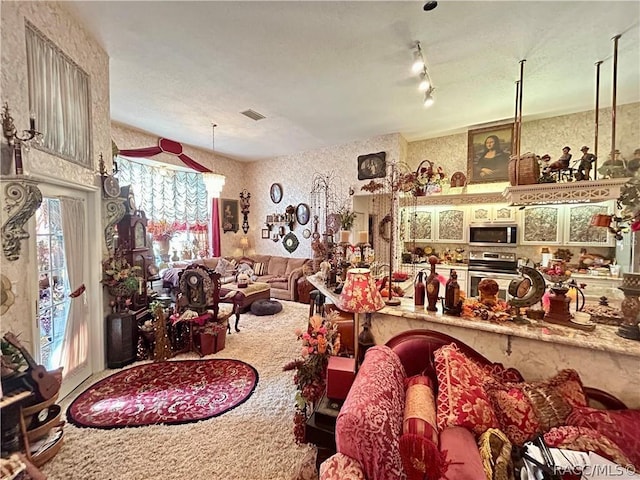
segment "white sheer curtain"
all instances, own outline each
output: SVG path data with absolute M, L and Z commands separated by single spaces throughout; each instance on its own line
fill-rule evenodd
M 68 57 L 52 42 L 27 21 L 26 30 L 27 64 L 29 100 L 30 108 L 36 118 L 36 129 L 43 133 L 43 144 L 39 147 L 75 163 L 92 168 L 90 125 L 90 91 L 88 75 Z
M 60 197 L 65 256 L 70 287 L 73 291 L 85 282 L 85 260 L 84 255 L 86 239 L 85 224 L 85 206 L 83 200 L 72 198 Z M 87 327 L 88 315 L 88 308 L 86 300 L 86 292 L 78 297 L 71 299 L 62 348 L 61 363 L 64 368 L 63 376 L 68 375 L 87 361 L 89 340 Z

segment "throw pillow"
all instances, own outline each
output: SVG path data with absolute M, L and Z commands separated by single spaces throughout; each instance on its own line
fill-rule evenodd
M 485 388 L 500 427 L 512 443 L 520 446 L 537 434 L 547 431 L 552 427 L 559 426 L 564 424 L 572 408 L 578 406 L 586 406 L 587 402 L 579 375 L 575 370 L 566 369 L 561 371 L 549 380 L 538 382 L 501 383 L 494 380 L 485 383 Z
M 229 270 L 233 271 L 233 267 L 232 265 L 229 261 L 224 258 L 220 258 L 216 266 L 214 271 L 222 276 L 225 276 Z
M 602 410 L 589 407 L 575 407 L 567 419 L 567 425 L 592 428 L 612 440 L 625 454 L 638 470 L 640 468 L 640 410 L 635 409 L 617 410 Z
M 631 462 L 622 451 L 620 447 L 603 434 L 593 429 L 585 427 L 567 426 L 554 427 L 548 432 L 544 434 L 544 439 L 548 446 L 580 451 L 594 452 L 620 465 L 629 465 Z
M 490 373 L 486 372 L 474 361 L 463 354 L 455 344 L 447 344 L 434 352 L 434 360 L 438 383 L 437 406 L 437 421 L 439 431 L 449 426 L 459 426 L 467 428 L 479 436 L 489 428 L 498 428 L 498 423 L 484 388 L 484 382 L 493 379 Z
M 264 275 L 267 273 L 265 264 L 261 262 L 256 262 L 253 266 L 253 270 L 255 275 L 260 276 Z
M 421 375 L 416 375 L 406 380 L 406 393 L 403 426 L 402 434 L 400 438 L 400 453 L 408 480 L 422 480 L 426 478 L 441 478 L 445 473 L 447 466 L 444 456 L 440 452 L 437 445 L 438 441 L 438 434 L 436 424 L 436 410 L 432 380 L 428 377 Z

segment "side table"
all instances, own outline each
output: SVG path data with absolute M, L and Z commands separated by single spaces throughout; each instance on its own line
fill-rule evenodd
M 325 392 L 317 405 L 314 411 L 307 421 L 305 431 L 305 442 L 312 443 L 317 447 L 316 467 L 319 471 L 320 464 L 329 457 L 336 453 L 335 432 L 335 428 L 336 420 L 340 411 L 341 403 L 327 398 Z

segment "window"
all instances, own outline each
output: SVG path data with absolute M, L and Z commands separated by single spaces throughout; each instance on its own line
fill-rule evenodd
M 90 124 L 90 88 L 88 75 L 54 44 L 31 24 L 26 21 L 26 41 L 29 99 L 30 110 L 36 117 L 38 130 L 43 133 L 41 149 L 88 168 L 92 168 Z

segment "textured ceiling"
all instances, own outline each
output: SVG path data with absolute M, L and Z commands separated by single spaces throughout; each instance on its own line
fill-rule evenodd
M 612 106 L 613 37 L 619 33 L 617 105 L 640 101 L 640 1 L 535 1 L 440 1 L 435 11 L 423 12 L 421 1 L 283 2 L 262 1 L 206 2 L 150 2 L 76 1 L 63 4 L 90 31 L 110 56 L 111 116 L 113 120 L 160 136 L 208 149 L 212 146 L 211 122 L 216 122 L 215 152 L 240 160 L 253 160 L 294 153 L 400 131 L 410 142 L 465 130 L 470 126 L 512 118 L 515 110 L 515 82 L 519 77 L 519 60 L 525 59 L 523 101 L 524 119 L 589 110 L 595 106 L 596 61 L 601 61 L 600 106 Z M 417 79 L 410 73 L 414 41 L 421 41 L 435 88 L 436 103 L 429 109 L 423 107 Z M 255 123 L 239 113 L 250 108 L 268 117 Z

